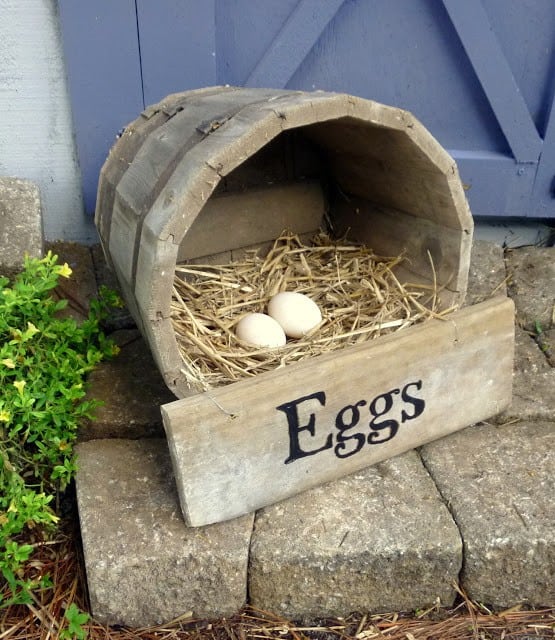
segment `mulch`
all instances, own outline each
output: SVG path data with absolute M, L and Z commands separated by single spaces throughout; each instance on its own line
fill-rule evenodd
M 91 619 L 84 627 L 90 640 L 126 640 L 138 638 L 148 640 L 245 640 L 251 638 L 289 640 L 369 640 L 376 639 L 399 640 L 545 640 L 555 637 L 555 608 L 529 609 L 523 604 L 504 611 L 494 611 L 483 604 L 471 601 L 462 590 L 458 588 L 459 596 L 453 608 L 442 608 L 437 604 L 424 611 L 371 614 L 354 613 L 347 618 L 319 620 L 308 624 L 300 624 L 268 612 L 247 606 L 233 617 L 214 620 L 197 620 L 189 611 L 177 619 L 156 627 L 143 628 L 107 627 Z M 77 521 L 75 517 L 67 518 L 56 539 L 38 544 L 29 569 L 36 575 L 49 573 L 54 587 L 33 595 L 34 601 L 27 605 L 13 606 L 0 611 L 0 640 L 56 640 L 67 625 L 64 616 L 65 609 L 74 602 L 84 611 L 89 611 L 84 564 L 81 554 Z

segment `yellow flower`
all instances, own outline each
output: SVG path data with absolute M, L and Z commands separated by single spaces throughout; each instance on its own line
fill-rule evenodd
M 28 322 L 27 325 L 26 337 L 29 338 L 36 334 L 40 332 L 40 331 L 32 322 Z
M 9 412 L 5 410 L 0 410 L 0 422 L 9 422 L 9 421 L 11 417 Z
M 72 270 L 66 262 L 62 265 L 57 267 L 56 272 L 59 275 L 63 277 L 68 278 L 72 275 Z
M 22 380 L 18 380 L 20 381 L 15 381 L 13 382 L 13 386 L 17 389 L 20 396 L 24 395 L 23 394 L 23 390 L 26 384 L 26 381 Z
M 14 369 L 16 365 L 15 364 L 12 358 L 6 358 L 0 361 L 5 366 L 10 369 Z

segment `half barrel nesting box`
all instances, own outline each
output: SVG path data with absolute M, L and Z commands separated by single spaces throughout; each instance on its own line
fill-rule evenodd
M 406 255 L 405 267 L 398 275 L 403 280 L 432 281 L 430 253 L 445 306 L 463 300 L 466 288 L 473 224 L 455 163 L 434 138 L 411 114 L 396 108 L 343 94 L 215 87 L 172 95 L 146 110 L 124 130 L 101 171 L 96 221 L 104 249 L 119 280 L 128 306 L 148 342 L 168 386 L 179 398 L 189 393 L 181 372 L 181 360 L 170 322 L 170 305 L 175 262 L 216 254 L 272 240 L 285 229 L 298 233 L 317 231 L 325 211 L 339 235 L 348 229 L 350 238 L 367 243 L 378 255 Z
M 231 518 L 372 464 L 499 412 L 510 402 L 513 341 L 513 309 L 508 299 L 490 301 L 401 332 L 326 354 L 203 393 L 193 393 L 188 387 L 170 315 L 176 263 L 191 260 L 230 262 L 237 251 L 267 244 L 286 230 L 299 234 L 316 232 L 324 221 L 337 235 L 366 244 L 379 255 L 406 257 L 396 272 L 399 281 L 435 285 L 445 307 L 462 302 L 466 291 L 473 223 L 455 163 L 430 133 L 408 112 L 345 94 L 214 87 L 172 95 L 144 111 L 123 133 L 111 151 L 100 175 L 96 221 L 105 253 L 118 278 L 127 303 L 169 388 L 182 399 L 161 407 L 183 511 L 187 523 L 196 526 Z

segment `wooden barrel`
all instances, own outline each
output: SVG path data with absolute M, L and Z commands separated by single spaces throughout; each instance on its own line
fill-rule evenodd
M 397 274 L 401 281 L 436 283 L 441 290 L 443 305 L 461 302 L 466 292 L 473 224 L 455 162 L 436 140 L 409 112 L 345 94 L 238 88 L 224 86 L 173 94 L 147 109 L 123 131 L 101 170 L 95 219 L 105 253 L 120 282 L 125 299 L 148 344 L 169 388 L 180 398 L 190 394 L 181 367 L 181 358 L 170 320 L 170 307 L 176 262 L 204 258 L 229 262 L 235 250 L 271 241 L 285 229 L 301 234 L 318 230 L 324 215 L 336 233 L 366 243 L 378 254 L 407 256 Z

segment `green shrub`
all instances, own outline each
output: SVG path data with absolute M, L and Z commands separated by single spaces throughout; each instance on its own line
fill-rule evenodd
M 52 506 L 58 493 L 64 490 L 75 474 L 76 467 L 73 449 L 80 421 L 90 414 L 96 403 L 85 398 L 85 377 L 100 360 L 115 353 L 116 347 L 104 337 L 99 325 L 109 307 L 117 303 L 117 297 L 111 292 L 102 289 L 99 299 L 92 301 L 88 318 L 80 324 L 60 313 L 68 301 L 54 299 L 52 292 L 60 277 L 69 277 L 72 271 L 67 264 L 58 265 L 56 256 L 50 252 L 42 259 L 26 259 L 23 272 L 11 282 L 0 276 L 0 571 L 9 588 L 0 595 L 0 607 L 31 602 L 31 590 L 48 585 L 48 577 L 34 580 L 24 579 L 24 567 L 32 552 L 31 534 L 46 536 L 55 529 L 58 518 Z

